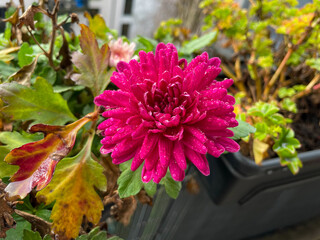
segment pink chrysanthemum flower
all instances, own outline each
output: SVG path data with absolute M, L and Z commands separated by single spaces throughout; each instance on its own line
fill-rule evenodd
M 140 51 L 140 63 L 133 59 L 129 63 L 121 62 L 117 65 L 118 72 L 114 72 L 111 81 L 120 89 L 116 91 L 107 90 L 95 99 L 95 104 L 104 106 L 106 110 L 102 115 L 108 119 L 102 122 L 98 127 L 103 135 L 101 153 L 106 154 L 112 152 L 113 164 L 119 164 L 133 158 L 131 168 L 134 172 L 143 162 L 142 180 L 148 183 L 151 179 L 158 184 L 165 175 L 168 168 L 174 180 L 183 181 L 188 159 L 205 175 L 209 175 L 210 171 L 206 156 L 207 152 L 218 158 L 224 151 L 235 152 L 239 150 L 239 145 L 229 137 L 233 136 L 233 132 L 228 129 L 238 125 L 233 111 L 234 97 L 227 94 L 227 88 L 233 84 L 233 80 L 229 79 L 219 82 L 214 79 L 221 72 L 219 58 L 209 58 L 206 52 L 195 58 L 188 65 L 185 59 L 178 60 L 177 50 L 174 45 L 161 43 L 157 46 L 155 55 L 151 52 L 147 53 Z
M 110 48 L 111 53 L 110 60 L 110 66 L 115 68 L 120 61 L 129 62 L 132 58 L 134 53 L 135 43 L 131 43 L 129 44 L 126 42 L 122 42 L 124 41 L 120 38 L 116 40 L 111 40 L 108 44 Z

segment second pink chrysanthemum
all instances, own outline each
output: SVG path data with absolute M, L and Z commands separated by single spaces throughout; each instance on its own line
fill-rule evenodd
M 120 164 L 133 158 L 131 168 L 134 172 L 143 163 L 142 180 L 148 183 L 151 179 L 158 184 L 165 175 L 168 168 L 174 180 L 180 181 L 184 179 L 187 166 L 187 159 L 193 163 L 203 175 L 209 175 L 210 171 L 206 156 L 207 152 L 218 158 L 224 151 L 235 152 L 239 150 L 239 146 L 234 140 L 227 138 L 233 136 L 233 132 L 228 129 L 238 125 L 233 110 L 234 98 L 227 94 L 227 88 L 233 84 L 233 80 L 229 79 L 219 82 L 214 80 L 221 71 L 219 58 L 209 58 L 206 52 L 195 58 L 188 64 L 185 59 L 179 60 L 175 45 L 159 43 L 156 49 L 156 53 L 140 51 L 140 62 L 132 59 L 129 63 L 121 62 L 117 65 L 118 72 L 114 72 L 111 81 L 120 89 L 116 91 L 108 90 L 95 99 L 95 104 L 104 106 L 106 110 L 102 115 L 107 119 L 98 126 L 103 135 L 101 152 L 104 154 L 111 153 L 114 164 Z

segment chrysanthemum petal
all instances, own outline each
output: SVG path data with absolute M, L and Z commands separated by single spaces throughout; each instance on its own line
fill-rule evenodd
M 184 170 L 187 168 L 187 165 L 184 150 L 183 143 L 182 145 L 179 141 L 175 141 L 173 151 L 173 155 L 176 162 L 181 169 Z
M 220 144 L 224 147 L 226 151 L 233 152 L 238 152 L 240 149 L 240 147 L 238 143 L 231 139 L 225 137 L 221 137 L 220 139 L 219 137 L 219 144 Z
M 181 181 L 183 180 L 185 176 L 185 172 L 181 169 L 175 161 L 171 161 L 171 162 L 169 166 L 170 173 L 172 177 L 175 181 Z
M 158 142 L 159 136 L 158 134 L 148 133 L 144 139 L 140 152 L 140 157 L 143 159 L 147 157 L 150 152 L 152 152 Z
M 208 162 L 206 158 L 205 154 L 201 154 L 189 148 L 185 148 L 185 152 L 187 157 L 197 168 L 203 175 L 207 176 L 210 174 L 210 170 Z
M 160 164 L 165 168 L 167 168 L 169 165 L 169 161 L 171 158 L 172 151 L 173 145 L 173 143 L 165 138 L 160 136 L 158 145 L 159 147 L 159 156 Z

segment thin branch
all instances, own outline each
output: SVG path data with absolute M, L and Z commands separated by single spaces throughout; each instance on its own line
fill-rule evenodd
M 309 94 L 312 92 L 312 88 L 319 82 L 320 78 L 320 73 L 319 73 L 314 76 L 314 77 L 310 82 L 305 89 L 306 90 L 304 90 L 293 97 L 293 100 L 296 100 Z
M 319 14 L 320 13 L 316 12 L 310 23 L 303 35 L 300 38 L 296 44 L 292 46 L 289 46 L 289 49 L 287 53 L 280 64 L 278 68 L 270 80 L 265 88 L 264 93 L 263 92 L 264 99 L 266 99 L 272 87 L 276 82 L 280 74 L 283 70 L 286 65 L 287 62 L 294 51 L 302 44 L 307 40 L 315 26 L 317 26 L 320 22 Z
M 39 47 L 43 52 L 45 55 L 46 56 L 48 57 L 50 55 L 48 53 L 40 44 L 33 34 L 29 26 L 27 26 L 27 29 L 32 38 Z

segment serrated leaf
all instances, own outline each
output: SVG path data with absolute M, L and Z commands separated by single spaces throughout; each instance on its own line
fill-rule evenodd
M 23 240 L 42 240 L 42 238 L 39 232 L 33 232 L 32 230 L 28 230 L 26 228 L 23 232 Z
M 206 34 L 194 40 L 192 40 L 183 46 L 180 50 L 181 53 L 187 55 L 191 54 L 197 50 L 198 50 L 205 47 L 215 40 L 217 37 L 218 33 L 217 31 L 213 31 L 211 32 Z
M 81 127 L 91 120 L 87 115 L 86 117 L 66 126 L 52 126 L 40 124 L 35 125 L 30 128 L 29 132 L 42 132 L 46 135 L 44 139 L 35 142 L 29 143 L 14 149 L 6 156 L 5 161 L 10 164 L 20 166 L 19 170 L 10 178 L 11 183 L 5 189 L 11 197 L 17 195 L 23 198 L 35 187 L 37 186 L 37 190 L 41 190 L 43 188 L 50 182 L 57 163 L 70 152 L 74 145 L 77 133 Z
M 125 198 L 136 194 L 139 193 L 143 185 L 143 183 L 141 179 L 142 166 L 140 166 L 136 171 L 132 171 L 130 167 L 126 167 L 126 169 L 122 171 L 117 181 L 118 185 L 118 190 L 120 198 Z M 123 169 L 123 164 L 120 164 L 120 169 Z M 129 165 L 129 161 L 125 163 L 125 164 Z
M 38 199 L 39 198 L 45 199 L 46 204 L 56 201 L 52 210 L 51 218 L 53 221 L 53 231 L 62 235 L 67 239 L 74 238 L 78 236 L 83 217 L 84 215 L 90 223 L 96 224 L 99 222 L 103 208 L 102 202 L 99 196 L 95 191 L 95 187 L 102 191 L 106 191 L 106 179 L 103 173 L 103 167 L 98 163 L 91 159 L 91 145 L 93 136 L 91 135 L 85 147 L 74 157 L 65 159 L 58 164 L 54 177 L 48 186 L 37 194 Z
M 30 45 L 26 42 L 24 42 L 21 46 L 19 51 L 18 54 L 18 63 L 21 68 L 32 63 L 33 61 L 33 48 L 29 46 Z
M 13 176 L 12 175 L 18 170 L 18 166 L 10 165 L 4 161 L 5 156 L 13 149 L 19 147 L 23 145 L 39 139 L 39 135 L 33 135 L 25 133 L 24 135 L 21 134 L 17 132 L 0 132 L 0 143 L 5 144 L 4 146 L 0 146 L 0 178 Z
M 79 37 L 81 49 L 82 49 L 83 53 L 75 52 L 72 55 L 72 61 L 79 70 L 81 74 L 73 74 L 71 78 L 78 84 L 90 88 L 94 96 L 96 96 L 102 93 L 110 82 L 110 77 L 113 71 L 113 70 L 108 71 L 108 67 L 110 55 L 109 47 L 105 43 L 100 49 L 94 33 L 85 25 L 81 24 L 81 36 Z
M 171 198 L 176 199 L 178 196 L 180 192 L 182 186 L 181 182 L 175 181 L 168 172 L 165 177 L 161 180 L 160 184 L 163 184 L 165 188 L 166 192 Z
M 248 123 L 244 121 L 240 120 L 237 120 L 239 124 L 237 127 L 231 128 L 229 129 L 232 130 L 234 133 L 234 137 L 233 135 L 232 139 L 238 139 L 247 137 L 250 133 L 255 133 L 256 129 Z
M 76 119 L 69 109 L 67 104 L 60 94 L 54 93 L 52 87 L 45 79 L 38 77 L 34 85 L 34 88 L 27 87 L 14 82 L 8 83 L 0 84 L 0 95 L 2 100 L 8 104 L 2 109 L 4 114 L 11 116 L 13 120 L 34 120 L 34 123 L 54 124 L 59 125 L 65 124 L 66 122 L 76 120 Z

